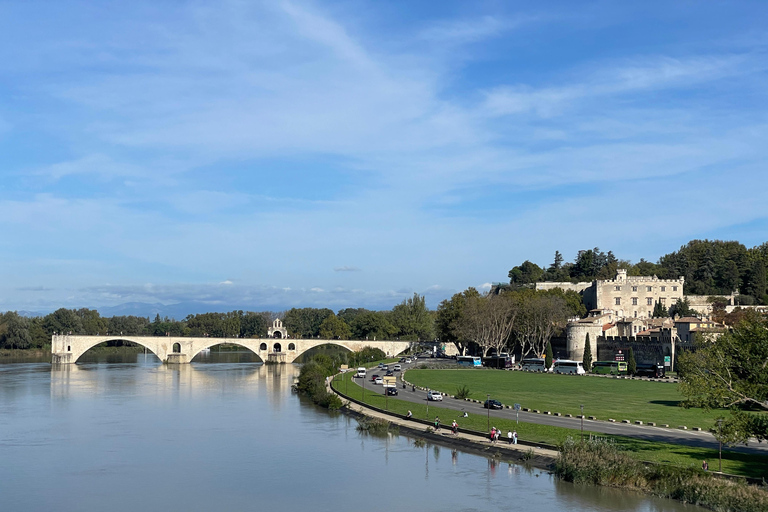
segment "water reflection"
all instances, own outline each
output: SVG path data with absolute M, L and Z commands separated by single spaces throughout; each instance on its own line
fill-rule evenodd
M 0 365 L 0 494 L 3 498 L 3 510 L 48 511 L 87 511 L 183 510 L 187 512 L 210 510 L 335 511 L 368 506 L 379 508 L 398 506 L 427 511 L 478 510 L 575 511 L 692 511 L 697 509 L 669 501 L 608 489 L 575 486 L 559 482 L 546 472 L 457 451 L 453 448 L 396 435 L 370 436 L 358 433 L 354 419 L 318 409 L 289 391 L 299 370 L 295 366 L 224 362 L 215 364 L 163 365 L 141 354 L 133 362 L 100 360 L 53 368 L 49 365 Z

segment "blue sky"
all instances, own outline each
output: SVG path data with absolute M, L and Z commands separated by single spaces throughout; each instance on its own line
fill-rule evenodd
M 737 239 L 749 247 L 768 240 L 768 32 L 768 4 L 761 2 L 484 2 L 120 1 L 24 1 L 0 1 L 0 233 L 0 308 L 43 311 L 59 307 L 98 307 L 130 302 L 208 302 L 212 309 L 279 309 L 296 306 L 389 308 L 415 292 L 426 295 L 431 307 L 457 291 L 505 279 L 509 269 L 526 259 L 548 265 L 556 249 L 572 260 L 577 250 L 598 246 L 622 258 L 654 260 L 695 238 Z

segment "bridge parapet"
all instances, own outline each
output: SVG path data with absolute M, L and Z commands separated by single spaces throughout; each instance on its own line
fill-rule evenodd
M 387 354 L 394 356 L 410 348 L 414 342 L 406 341 L 336 340 L 315 339 L 235 338 L 146 336 L 102 335 L 98 336 L 78 335 L 53 335 L 52 340 L 52 363 L 57 364 L 75 363 L 88 349 L 105 342 L 119 340 L 132 342 L 145 347 L 156 355 L 163 363 L 180 364 L 189 363 L 201 351 L 214 345 L 223 344 L 232 344 L 241 346 L 255 353 L 264 361 L 272 361 L 282 363 L 291 363 L 309 349 L 326 344 L 331 344 L 343 347 L 353 352 L 359 351 L 366 347 L 379 348 Z

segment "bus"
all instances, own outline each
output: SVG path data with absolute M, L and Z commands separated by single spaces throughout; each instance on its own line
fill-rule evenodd
M 487 357 L 482 360 L 484 366 L 492 368 L 498 368 L 503 369 L 512 367 L 514 363 L 514 357 L 511 357 L 507 354 L 503 353 L 498 355 L 494 355 Z
M 656 363 L 657 364 L 637 364 L 637 376 L 644 376 L 654 378 L 665 378 L 665 370 L 664 365 Z
M 480 357 L 472 356 L 457 356 L 456 362 L 460 366 L 475 367 L 482 367 L 482 362 Z
M 583 367 L 583 363 L 579 361 L 569 360 L 558 360 L 554 362 L 554 372 L 560 374 L 570 374 L 583 375 L 586 373 Z
M 549 371 L 545 366 L 545 359 L 541 358 L 530 358 L 528 359 L 523 359 L 521 362 L 522 370 L 528 371 L 532 371 L 541 372 Z
M 628 363 L 621 361 L 597 361 L 592 363 L 592 373 L 599 374 L 624 375 L 628 373 Z

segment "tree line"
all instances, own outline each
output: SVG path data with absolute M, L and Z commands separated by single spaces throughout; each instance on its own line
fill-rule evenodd
M 513 289 L 503 288 L 482 294 L 474 288 L 469 288 L 441 302 L 437 309 L 436 330 L 441 341 L 455 344 L 462 354 L 469 352 L 485 355 L 494 351 L 498 353 L 518 351 L 525 357 L 531 354 L 538 356 L 543 355 L 552 338 L 562 332 L 569 318 L 585 316 L 586 310 L 579 293 L 557 289 L 543 291 L 526 288 Z
M 435 312 L 427 309 L 424 297 L 415 294 L 389 311 L 374 311 L 362 308 L 341 309 L 337 314 L 326 308 L 293 308 L 283 312 L 254 312 L 238 310 L 224 313 L 213 312 L 189 315 L 183 321 L 157 315 L 153 319 L 137 316 L 124 316 L 102 317 L 97 310 L 61 308 L 45 316 L 25 317 L 11 311 L 0 314 L 0 348 L 16 349 L 42 348 L 49 345 L 53 334 L 147 336 L 201 336 L 239 338 L 265 337 L 274 318 L 281 318 L 290 336 L 296 338 L 352 339 L 378 339 L 433 340 L 435 335 L 434 326 Z M 123 341 L 114 339 L 109 345 L 123 345 Z
M 579 282 L 613 278 L 619 268 L 625 268 L 629 276 L 657 276 L 664 279 L 675 279 L 681 276 L 685 278 L 684 292 L 689 295 L 728 295 L 737 289 L 740 293 L 738 300 L 741 305 L 768 304 L 768 287 L 766 276 L 768 265 L 768 242 L 749 249 L 737 241 L 693 240 L 676 251 L 663 256 L 655 263 L 642 259 L 634 264 L 627 260 L 618 259 L 612 251 L 604 252 L 597 247 L 578 251 L 574 262 L 565 262 L 561 253 L 556 251 L 552 265 L 542 267 L 528 260 L 510 270 L 508 274 L 510 285 L 514 287 L 526 286 L 536 282 Z

